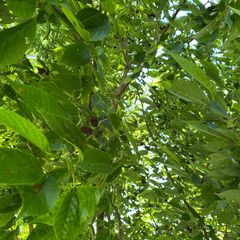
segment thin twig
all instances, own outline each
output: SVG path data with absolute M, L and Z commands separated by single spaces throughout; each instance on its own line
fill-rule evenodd
M 123 82 L 119 85 L 119 86 L 115 91 L 115 96 L 119 99 L 120 99 L 132 81 L 131 80 L 127 81 L 124 81 L 127 78 L 129 70 L 130 70 L 131 64 L 128 57 L 128 44 L 126 41 L 128 40 L 126 37 L 125 42 L 121 37 L 120 42 L 122 47 L 125 64 L 124 71 L 122 77 Z M 184 2 L 180 3 L 180 7 L 176 9 L 176 10 L 171 18 L 171 21 L 175 19 L 180 11 L 181 9 L 181 5 L 185 3 L 187 1 L 185 0 L 182 1 Z M 170 21 L 163 30 L 159 38 L 160 39 L 162 38 L 171 26 Z M 114 106 L 115 112 L 117 108 L 117 104 L 115 102 Z M 144 67 L 144 63 L 146 63 L 147 60 L 145 60 L 145 61 L 142 65 L 142 69 Z
M 170 20 L 172 21 L 173 20 L 176 18 L 181 9 L 181 5 L 184 4 L 185 4 L 186 0 L 183 0 L 181 4 L 180 2 L 180 7 L 177 8 Z M 162 31 L 162 32 L 159 38 L 160 39 L 164 36 L 171 26 L 170 22 L 169 22 Z

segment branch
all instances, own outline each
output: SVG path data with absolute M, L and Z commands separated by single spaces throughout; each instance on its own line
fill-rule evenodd
M 171 21 L 175 19 L 180 11 L 181 9 L 181 5 L 186 3 L 186 0 L 183 0 L 181 4 L 180 2 L 180 5 L 176 10 L 173 15 L 170 19 Z M 171 26 L 170 21 L 165 27 L 162 32 L 159 38 L 160 39 L 164 36 Z
M 123 94 L 126 90 L 131 81 L 125 81 L 128 75 L 129 71 L 131 67 L 131 63 L 129 59 L 128 39 L 127 36 L 125 39 L 120 36 L 120 42 L 122 50 L 125 63 L 124 65 L 124 69 L 122 77 L 122 81 L 118 87 L 114 92 L 115 92 L 114 96 L 118 98 L 116 99 L 120 99 Z M 114 111 L 116 112 L 118 105 L 115 101 L 114 106 Z
M 122 39 L 122 37 L 120 41 L 122 48 L 123 54 L 125 62 L 125 64 L 124 71 L 122 76 L 122 80 L 124 80 L 126 79 L 131 66 L 131 64 L 128 57 L 128 42 L 125 42 L 129 39 Z M 131 82 L 131 80 L 124 82 L 123 81 L 115 91 L 115 95 L 119 100 L 121 97 L 124 93 Z M 183 0 L 179 7 L 177 8 L 170 20 L 174 20 L 177 16 L 181 9 L 181 7 L 180 6 L 186 2 L 186 0 Z M 165 27 L 162 32 L 159 38 L 160 39 L 162 38 L 169 29 L 171 26 L 170 21 Z M 114 105 L 114 110 L 116 111 L 117 108 L 117 104 Z M 145 60 L 141 68 L 143 68 L 145 63 L 148 61 L 146 60 Z

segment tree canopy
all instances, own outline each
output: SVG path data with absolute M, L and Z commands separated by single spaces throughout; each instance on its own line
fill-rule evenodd
M 128 239 L 132 240 L 207 239 L 238 239 L 240 235 L 240 90 L 239 74 L 240 32 L 240 0 L 204 1 L 194 0 L 9 0 L 1 0 L 0 5 L 0 210 L 0 240 L 77 240 L 90 239 L 103 240 Z

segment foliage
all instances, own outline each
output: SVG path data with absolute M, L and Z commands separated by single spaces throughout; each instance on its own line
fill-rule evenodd
M 0 5 L 0 101 L 1 105 L 0 112 L 0 239 L 55 240 L 100 239 L 159 239 L 238 239 L 240 234 L 240 164 L 239 137 L 240 115 L 239 68 L 240 0 L 203 1 L 125 0 L 1 0 Z

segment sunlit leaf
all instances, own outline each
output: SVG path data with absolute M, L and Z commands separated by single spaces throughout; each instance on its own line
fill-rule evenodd
M 33 41 L 35 34 L 36 29 L 35 28 L 35 21 L 36 20 L 32 19 L 31 20 L 8 29 L 4 29 L 4 30 L 0 32 L 0 66 L 8 65 L 15 62 L 21 58 L 27 50 L 31 42 Z
M 18 114 L 9 110 L 1 108 L 0 111 L 0 123 L 3 124 L 21 135 L 34 144 L 42 150 L 45 151 L 49 151 L 49 144 L 47 139 L 39 129 L 28 120 L 24 118 Z

